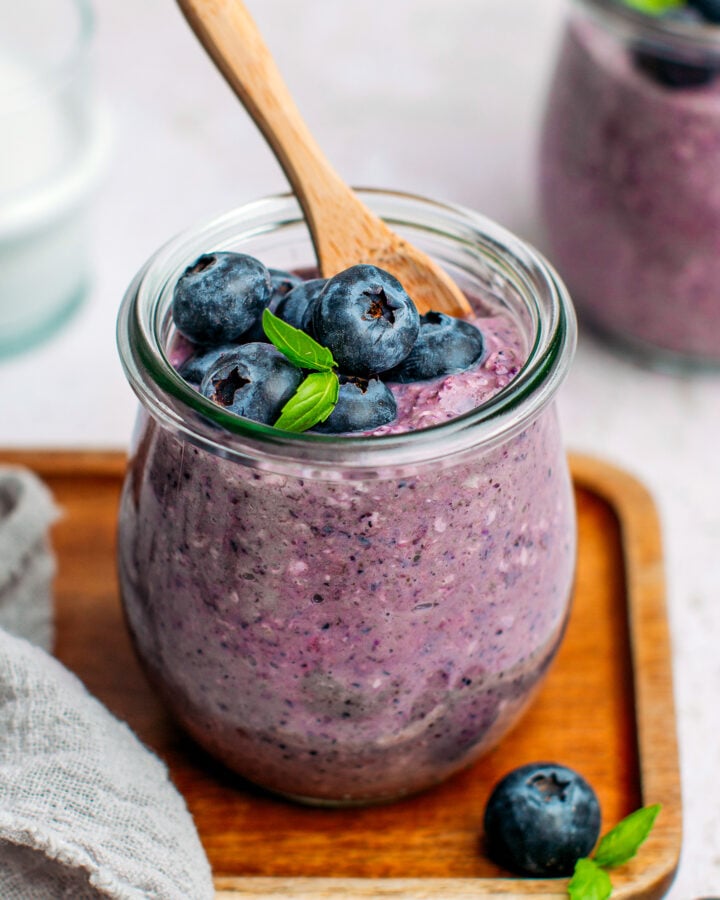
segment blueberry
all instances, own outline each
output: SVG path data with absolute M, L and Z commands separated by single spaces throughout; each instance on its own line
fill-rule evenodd
M 720 0 L 687 0 L 688 5 L 698 11 L 706 21 L 716 24 L 720 24 Z
M 493 789 L 486 808 L 484 822 L 488 855 L 500 865 L 521 874 L 533 876 L 560 876 L 572 874 L 576 860 L 590 853 L 598 838 L 600 827 L 600 807 L 593 788 L 577 773 L 566 767 L 550 763 L 532 763 L 514 770 L 504 777 Z
M 261 262 L 247 255 L 227 252 L 217 252 L 200 256 L 179 278 L 174 290 L 172 308 L 173 319 L 178 330 L 193 342 L 204 345 L 220 344 L 236 340 L 251 328 L 271 299 L 272 289 L 270 274 Z
M 199 386 L 208 370 L 214 366 L 222 356 L 237 349 L 238 345 L 233 343 L 227 343 L 216 347 L 204 348 L 199 348 L 178 368 L 178 372 L 184 380 L 195 386 Z
M 270 302 L 266 305 L 271 312 L 275 313 L 278 306 L 286 295 L 295 287 L 302 283 L 302 278 L 286 271 L 270 268 L 269 272 L 271 280 L 272 292 Z M 260 316 L 247 332 L 243 336 L 244 342 L 268 341 L 262 325 L 262 316 Z
M 327 283 L 327 279 L 318 278 L 302 282 L 291 290 L 280 302 L 275 311 L 276 315 L 291 325 L 308 333 L 312 333 L 312 326 L 314 307 L 321 292 Z
M 346 373 L 367 376 L 388 370 L 399 364 L 409 353 L 417 337 L 420 325 L 416 307 L 399 282 L 387 272 L 371 265 L 356 265 L 331 278 L 315 303 L 313 322 L 315 338 L 331 350 L 339 368 Z
M 274 424 L 284 405 L 295 392 L 303 377 L 301 370 L 294 366 L 270 344 L 255 342 L 238 346 L 230 353 L 223 355 L 204 377 L 200 389 L 203 395 L 234 414 L 267 424 Z
M 303 282 L 303 279 L 299 276 L 284 270 L 269 268 L 273 293 L 273 299 L 276 297 L 281 298 L 285 296 L 294 288 Z
M 691 5 L 687 5 L 668 9 L 661 17 L 664 21 L 677 22 L 690 26 L 698 25 L 703 23 L 703 17 L 697 9 L 693 9 Z
M 322 433 L 338 433 L 368 431 L 386 424 L 394 420 L 397 414 L 396 400 L 388 387 L 377 378 L 366 379 L 339 374 L 340 384 L 338 402 L 327 419 L 311 430 Z
M 658 83 L 667 88 L 679 89 L 703 86 L 715 79 L 720 71 L 720 67 L 715 59 L 694 59 L 680 58 L 659 46 L 646 43 L 638 43 L 633 50 L 633 54 L 636 66 Z M 691 26 L 702 24 L 704 20 L 712 22 L 720 22 L 720 0 L 688 0 L 688 5 L 669 10 L 664 14 L 663 19 Z
M 638 47 L 633 52 L 636 66 L 655 81 L 665 87 L 675 89 L 698 87 L 710 83 L 718 74 L 718 68 L 706 64 L 684 61 L 664 55 L 661 50 Z
M 415 344 L 407 357 L 395 368 L 383 375 L 386 380 L 405 383 L 430 379 L 440 376 L 459 373 L 469 368 L 480 360 L 484 351 L 483 335 L 476 326 L 466 321 L 438 312 L 430 311 L 420 317 L 420 329 Z

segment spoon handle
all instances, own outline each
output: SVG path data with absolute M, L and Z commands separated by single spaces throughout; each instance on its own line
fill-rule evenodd
M 275 154 L 303 209 L 320 257 L 317 239 L 321 240 L 328 223 L 323 222 L 324 209 L 333 207 L 333 198 L 338 194 L 344 206 L 354 195 L 330 165 L 305 123 L 254 21 L 241 0 L 178 0 L 179 5 L 195 33 L 262 133 Z
M 471 312 L 467 299 L 446 273 L 429 258 L 397 235 L 361 201 L 332 168 L 305 124 L 259 31 L 242 0 L 176 0 L 194 32 L 263 134 L 283 169 L 302 208 L 314 245 L 321 273 L 327 278 L 356 263 L 369 262 L 386 269 L 398 278 L 423 313 L 432 308 L 463 317 Z

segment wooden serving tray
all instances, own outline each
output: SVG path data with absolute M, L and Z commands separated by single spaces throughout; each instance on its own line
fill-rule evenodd
M 635 860 L 611 873 L 617 899 L 663 897 L 676 871 L 681 841 L 681 807 L 668 630 L 665 613 L 661 542 L 656 512 L 647 491 L 628 474 L 587 457 L 571 459 L 578 507 L 579 558 L 574 605 L 567 636 L 540 695 L 524 719 L 496 749 L 472 767 L 426 793 L 390 805 L 344 810 L 306 808 L 272 797 L 224 770 L 180 732 L 146 683 L 129 644 L 118 599 L 114 552 L 116 511 L 125 458 L 117 453 L 1 452 L 0 461 L 30 466 L 48 483 L 65 513 L 53 533 L 58 558 L 56 654 L 84 681 L 87 687 L 168 763 L 173 780 L 188 802 L 215 875 L 218 898 L 235 898 L 389 898 L 393 900 L 428 898 L 487 898 L 496 896 L 566 898 L 567 880 L 523 879 L 509 876 L 485 857 L 482 840 L 483 809 L 491 786 L 507 771 L 528 761 L 557 761 L 578 769 L 595 786 L 603 810 L 603 832 L 639 805 L 659 802 L 664 805 L 653 832 Z

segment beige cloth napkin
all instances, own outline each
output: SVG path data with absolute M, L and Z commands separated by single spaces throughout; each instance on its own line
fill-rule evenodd
M 51 583 L 55 570 L 55 563 L 49 546 L 48 527 L 57 518 L 58 512 L 49 491 L 36 477 L 20 468 L 4 467 L 0 469 L 0 628 L 24 637 L 47 650 L 52 646 L 52 608 Z
M 0 899 L 5 900 L 37 900 L 109 898 L 120 900 L 209 900 L 214 894 L 209 865 L 186 805 L 170 781 L 165 765 L 141 744 L 131 731 L 88 693 L 77 678 L 30 639 L 49 646 L 51 631 L 50 583 L 54 567 L 46 532 L 57 511 L 48 492 L 34 476 L 19 469 L 0 469 Z

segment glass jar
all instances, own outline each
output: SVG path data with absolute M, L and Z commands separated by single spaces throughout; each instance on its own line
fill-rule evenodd
M 248 252 L 274 268 L 306 268 L 315 256 L 299 207 L 288 195 L 248 205 L 171 241 L 151 259 L 128 290 L 119 317 L 119 348 L 125 370 L 142 406 L 119 513 L 119 576 L 127 621 L 144 668 L 179 721 L 204 747 L 242 775 L 277 793 L 315 803 L 344 804 L 386 800 L 428 787 L 473 761 L 501 738 L 527 705 L 559 645 L 568 613 L 575 558 L 575 524 L 572 491 L 553 400 L 574 353 L 575 321 L 569 299 L 553 272 L 536 253 L 496 225 L 466 210 L 394 193 L 363 191 L 363 199 L 396 230 L 437 259 L 467 292 L 513 320 L 522 335 L 528 359 L 518 375 L 487 404 L 444 424 L 409 433 L 363 438 L 288 433 L 234 417 L 191 389 L 168 362 L 172 286 L 183 270 L 204 251 L 233 249 Z
M 107 123 L 93 97 L 87 56 L 92 32 L 92 18 L 88 0 L 0 0 L 0 223 L 0 356 L 23 350 L 57 330 L 85 296 L 89 280 L 88 202 L 103 167 L 108 143 Z
M 540 201 L 549 255 L 570 289 L 582 320 L 651 363 L 685 367 L 718 367 L 720 360 L 720 27 L 679 18 L 657 18 L 636 12 L 617 0 L 574 0 L 549 96 L 542 134 L 540 160 Z

